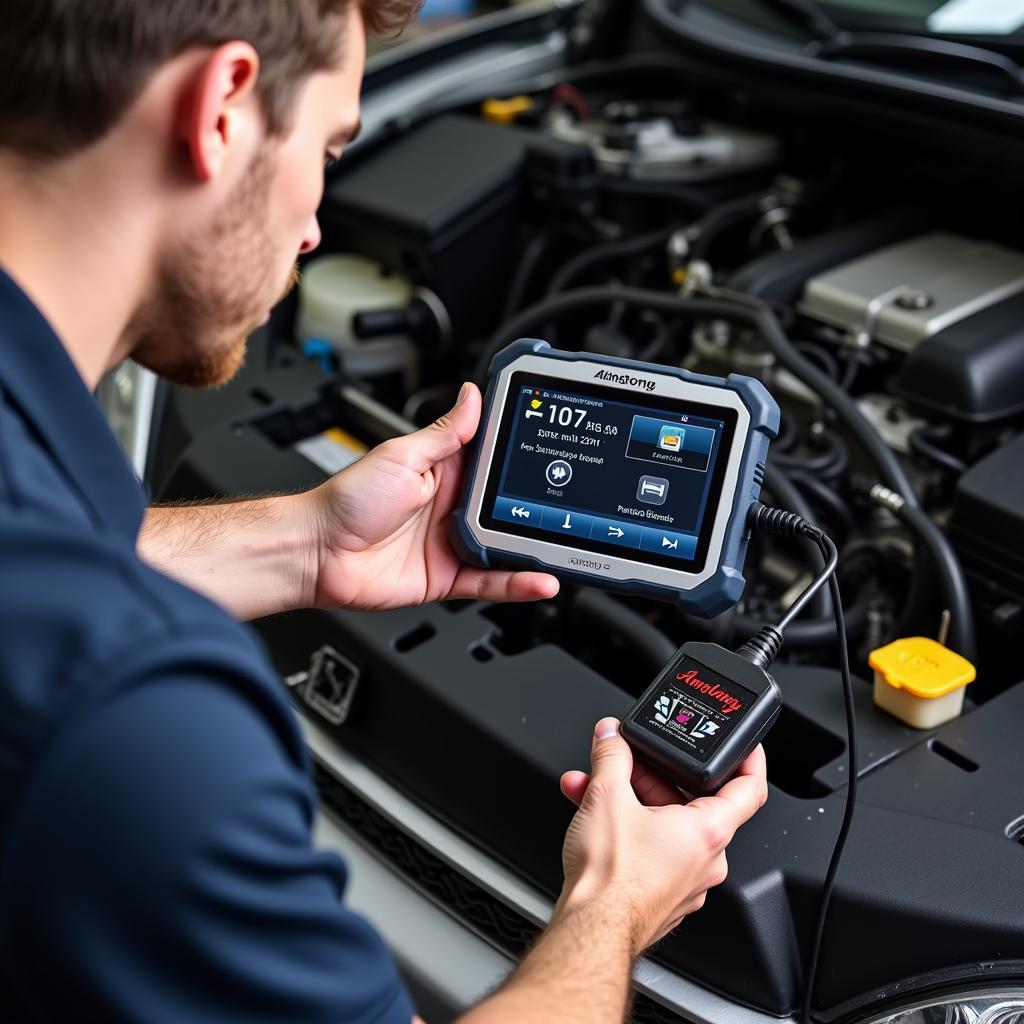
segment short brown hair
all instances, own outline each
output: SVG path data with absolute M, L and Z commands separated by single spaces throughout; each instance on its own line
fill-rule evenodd
M 126 112 L 159 66 L 193 46 L 215 46 L 235 39 L 250 42 L 262 60 L 258 88 L 269 131 L 276 133 L 284 127 L 299 87 L 310 74 L 337 65 L 341 53 L 343 17 L 352 3 L 359 4 L 367 30 L 374 35 L 396 35 L 419 10 L 420 0 L 0 0 L 0 146 L 30 157 L 57 159 L 100 139 Z

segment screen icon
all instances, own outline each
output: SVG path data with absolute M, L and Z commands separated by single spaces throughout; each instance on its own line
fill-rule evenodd
M 669 479 L 645 475 L 639 479 L 636 495 L 637 500 L 648 504 L 661 505 L 666 502 L 669 486 Z
M 674 452 L 678 452 L 682 449 L 684 436 L 685 432 L 683 428 L 667 425 L 661 426 L 658 442 L 658 447 L 662 449 Z
M 510 510 L 511 515 L 516 518 L 530 519 L 531 515 L 531 511 L 523 506 L 513 506 Z
M 525 418 L 542 418 L 543 414 L 542 410 L 543 402 L 535 398 L 529 401 L 525 410 Z
M 571 465 L 566 460 L 555 460 L 548 465 L 546 471 L 546 478 L 549 484 L 555 487 L 561 487 L 567 484 L 571 479 L 573 470 Z

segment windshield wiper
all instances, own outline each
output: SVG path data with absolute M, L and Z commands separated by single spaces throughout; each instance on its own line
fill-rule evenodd
M 807 48 L 809 54 L 826 60 L 848 58 L 867 60 L 877 59 L 906 58 L 934 61 L 938 60 L 995 73 L 1005 83 L 1007 93 L 1024 96 L 1024 70 L 1010 57 L 981 47 L 914 35 L 877 32 L 841 32 L 810 43 Z M 781 0 L 769 0 L 774 6 Z

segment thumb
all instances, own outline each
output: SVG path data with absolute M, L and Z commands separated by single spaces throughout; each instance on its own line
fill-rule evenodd
M 592 748 L 591 762 L 592 770 L 592 780 L 602 780 L 605 785 L 629 787 L 633 766 L 632 751 L 619 732 L 619 721 L 614 718 L 604 718 L 597 723 Z
M 472 439 L 478 427 L 481 411 L 481 394 L 474 384 L 465 382 L 461 389 L 455 406 L 428 426 L 391 442 L 392 451 L 400 454 L 404 465 L 421 475 L 438 463 L 455 454 Z

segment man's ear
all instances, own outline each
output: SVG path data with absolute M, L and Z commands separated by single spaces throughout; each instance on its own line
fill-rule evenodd
M 253 95 L 259 72 L 259 56 L 251 45 L 240 41 L 234 41 L 222 45 L 212 52 L 199 69 L 191 99 L 183 108 L 181 129 L 186 137 L 194 171 L 201 182 L 211 181 L 222 171 L 229 148 L 240 142 L 247 125 L 253 123 L 247 104 Z

